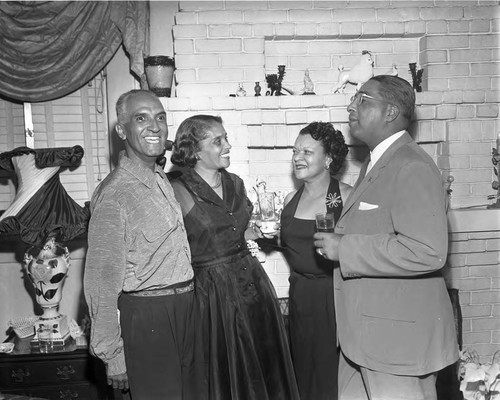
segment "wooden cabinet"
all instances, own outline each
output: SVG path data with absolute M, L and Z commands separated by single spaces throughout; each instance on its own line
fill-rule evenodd
M 32 353 L 29 347 L 29 339 L 26 341 L 18 341 L 13 352 L 9 354 L 0 354 L 0 393 L 21 395 L 44 398 L 52 400 L 72 400 L 79 399 L 104 400 L 119 399 L 106 384 L 106 378 L 104 366 L 101 361 L 91 356 L 85 347 L 80 348 L 73 342 L 69 343 L 63 351 L 50 353 Z

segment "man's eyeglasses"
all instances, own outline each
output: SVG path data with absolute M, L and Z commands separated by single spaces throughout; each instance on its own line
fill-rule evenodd
M 356 93 L 356 94 L 351 97 L 350 102 L 352 103 L 354 102 L 357 106 L 361 105 L 364 99 L 370 99 L 376 101 L 383 102 L 389 104 L 386 100 L 378 99 L 369 95 L 365 93 L 359 92 Z

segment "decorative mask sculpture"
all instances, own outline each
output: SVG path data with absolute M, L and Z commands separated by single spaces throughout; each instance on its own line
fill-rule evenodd
M 53 328 L 52 339 L 55 344 L 59 341 L 62 346 L 69 335 L 69 325 L 66 316 L 61 315 L 58 310 L 59 304 L 62 297 L 62 287 L 70 265 L 70 258 L 68 249 L 51 238 L 46 242 L 42 248 L 34 246 L 28 249 L 24 257 L 24 265 L 28 276 L 35 289 L 36 301 L 41 306 L 43 313 L 34 328 L 37 336 L 41 325 L 51 325 Z

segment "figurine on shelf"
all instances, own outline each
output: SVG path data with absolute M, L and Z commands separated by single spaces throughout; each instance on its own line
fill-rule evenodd
M 333 94 L 338 92 L 343 93 L 347 83 L 357 84 L 356 90 L 359 90 L 360 87 L 371 78 L 374 76 L 374 62 L 371 54 L 368 50 L 363 50 L 360 62 L 356 65 L 350 70 L 346 71 L 342 69 L 340 73 L 338 81 L 336 85 L 333 89 Z
M 243 83 L 239 83 L 238 88 L 238 90 L 236 92 L 236 96 L 238 97 L 242 97 L 246 96 L 246 91 L 243 87 Z
M 260 82 L 256 81 L 258 82 L 255 82 L 255 86 L 254 89 L 255 95 L 256 97 L 261 96 L 261 89 Z
M 278 65 L 278 74 L 272 74 L 266 75 L 266 81 L 268 86 L 270 90 L 266 91 L 266 95 L 275 96 L 279 96 L 283 95 L 282 91 L 282 83 L 285 73 L 285 65 Z
M 398 72 L 397 67 L 395 64 L 392 64 L 392 68 L 388 71 L 385 74 L 385 75 L 398 76 Z
M 422 88 L 421 85 L 422 81 L 422 77 L 424 69 L 419 66 L 417 68 L 417 63 L 409 63 L 409 66 L 412 78 L 413 83 L 412 85 L 416 92 L 422 92 Z
M 302 95 L 313 95 L 315 94 L 314 89 L 314 82 L 313 84 L 311 77 L 310 79 L 310 74 L 308 69 L 306 69 L 304 73 L 304 87 L 301 92 Z

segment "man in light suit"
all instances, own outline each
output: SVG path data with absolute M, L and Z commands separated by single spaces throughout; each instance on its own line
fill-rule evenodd
M 458 348 L 452 308 L 441 270 L 446 260 L 448 239 L 446 210 L 447 200 L 440 173 L 433 161 L 412 139 L 407 131 L 411 121 L 415 104 L 415 96 L 410 83 L 398 77 L 382 75 L 373 77 L 363 85 L 353 98 L 348 108 L 351 135 L 369 147 L 371 159 L 364 163 L 359 178 L 346 202 L 334 233 L 315 233 L 315 245 L 319 253 L 330 260 L 340 261 L 340 268 L 335 271 L 334 277 L 338 338 L 342 355 L 339 368 L 339 400 L 431 400 L 436 399 L 435 379 L 437 371 L 458 360 Z

